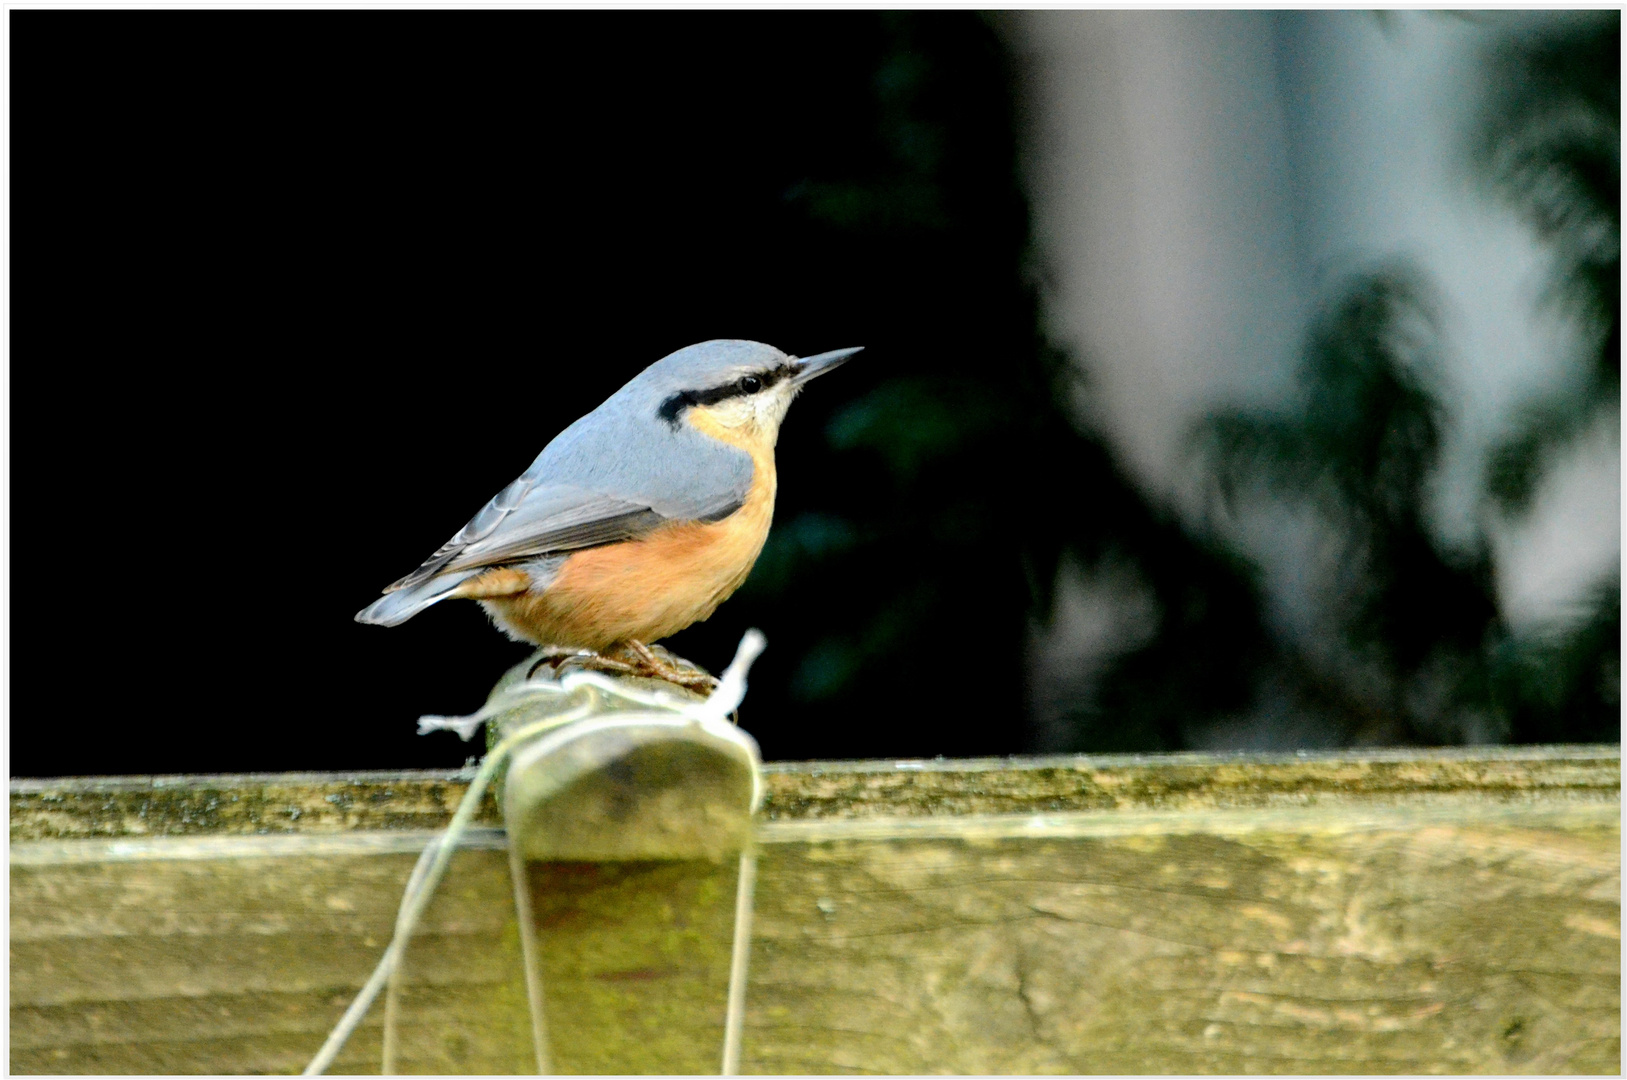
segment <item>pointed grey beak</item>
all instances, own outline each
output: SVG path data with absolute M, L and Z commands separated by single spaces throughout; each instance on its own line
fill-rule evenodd
M 798 360 L 795 365 L 795 371 L 791 379 L 792 384 L 799 386 L 816 377 L 834 369 L 862 350 L 862 346 L 831 351 Z

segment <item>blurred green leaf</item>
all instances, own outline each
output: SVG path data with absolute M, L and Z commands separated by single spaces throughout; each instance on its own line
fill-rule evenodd
M 1352 728 L 1373 726 L 1374 701 L 1380 702 L 1379 729 L 1419 741 L 1458 741 L 1440 728 L 1437 717 L 1485 698 L 1481 644 L 1503 634 L 1492 591 L 1489 557 L 1484 551 L 1448 556 L 1434 544 L 1425 520 L 1426 485 L 1437 463 L 1445 414 L 1432 388 L 1437 367 L 1436 323 L 1429 289 L 1415 269 L 1394 265 L 1351 280 L 1313 325 L 1300 371 L 1301 404 L 1290 413 L 1220 413 L 1200 427 L 1195 443 L 1209 455 L 1222 496 L 1232 502 L 1240 488 L 1254 486 L 1313 504 L 1334 527 L 1344 546 L 1331 614 L 1347 651 L 1346 672 L 1320 671 L 1330 660 L 1301 656 L 1287 663 L 1302 693 L 1343 712 Z M 1366 685 L 1351 685 L 1349 671 L 1369 670 Z M 1437 692 L 1447 670 L 1457 698 Z
M 1486 479 L 1494 501 L 1506 512 L 1525 512 L 1547 466 L 1603 409 L 1620 400 L 1620 11 L 1575 16 L 1536 36 L 1502 41 L 1487 57 L 1490 91 L 1474 132 L 1471 157 L 1480 174 L 1522 213 L 1558 256 L 1552 294 L 1565 302 L 1596 341 L 1594 364 L 1577 390 L 1567 389 L 1527 405 L 1512 434 L 1489 453 Z
M 1416 517 L 1425 483 L 1438 455 L 1442 409 L 1426 385 L 1434 371 L 1434 319 L 1427 289 L 1411 268 L 1393 267 L 1363 276 L 1350 284 L 1315 324 L 1299 375 L 1303 401 L 1297 414 L 1220 413 L 1200 427 L 1196 442 L 1210 454 L 1228 499 L 1240 483 L 1257 482 L 1277 491 L 1314 497 L 1329 514 L 1364 530 Z
M 803 656 L 797 665 L 790 687 L 793 698 L 812 703 L 823 702 L 839 696 L 847 689 L 864 663 L 863 650 L 850 639 L 826 638 L 815 643 Z
M 798 574 L 807 572 L 811 566 L 850 551 L 860 542 L 860 532 L 853 522 L 832 514 L 805 511 L 789 521 L 774 525 L 747 583 L 748 595 L 777 596 L 794 582 Z
M 812 218 L 843 229 L 886 232 L 937 231 L 949 228 L 951 223 L 940 189 L 929 181 L 908 176 L 864 184 L 851 182 L 807 181 L 793 189 L 786 198 L 794 204 L 801 204 Z
M 1581 435 L 1596 411 L 1596 403 L 1582 395 L 1549 398 L 1527 406 L 1520 413 L 1514 434 L 1492 448 L 1488 456 L 1487 479 L 1489 493 L 1495 502 L 1507 512 L 1522 512 L 1528 509 L 1544 471 L 1555 455 Z
M 837 450 L 867 449 L 877 453 L 900 486 L 911 483 L 928 464 L 952 458 L 1011 425 L 1014 411 L 985 383 L 963 378 L 917 377 L 890 379 L 836 414 L 825 429 L 830 445 Z
M 1493 651 L 1491 677 L 1497 700 L 1511 718 L 1511 736 L 1514 741 L 1571 742 L 1619 741 L 1621 734 L 1620 694 L 1620 577 L 1614 577 L 1593 589 L 1579 612 L 1561 625 L 1507 639 Z

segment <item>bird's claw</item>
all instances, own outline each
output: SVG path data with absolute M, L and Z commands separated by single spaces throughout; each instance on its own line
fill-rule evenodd
M 691 691 L 709 694 L 718 686 L 719 680 L 687 661 L 675 661 L 657 653 L 641 642 L 631 641 L 619 646 L 613 653 L 565 652 L 540 657 L 528 672 L 527 678 L 531 678 L 546 664 L 556 675 L 567 665 L 574 665 L 583 670 L 654 679 L 667 682 Z
M 719 680 L 692 663 L 658 655 L 646 645 L 637 641 L 628 641 L 624 647 L 626 651 L 634 656 L 637 673 L 645 677 L 660 679 L 691 690 L 698 690 L 710 694 L 719 684 Z

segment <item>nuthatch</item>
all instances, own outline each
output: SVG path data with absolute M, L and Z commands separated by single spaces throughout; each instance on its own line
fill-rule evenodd
M 358 622 L 394 626 L 444 599 L 474 598 L 510 637 L 565 653 L 583 649 L 609 667 L 691 683 L 693 678 L 656 658 L 646 646 L 707 617 L 743 583 L 760 553 L 770 526 L 777 487 L 774 453 L 779 428 L 792 400 L 808 381 L 835 368 L 861 349 L 843 349 L 801 359 L 749 340 L 714 340 L 690 346 L 660 359 L 552 440 L 523 474 L 489 501 L 462 529 L 415 570 L 388 587 L 383 597 L 355 615 Z M 633 653 L 637 663 L 616 662 L 603 654 L 619 648 Z

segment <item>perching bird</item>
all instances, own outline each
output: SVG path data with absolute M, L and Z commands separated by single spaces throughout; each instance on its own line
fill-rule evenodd
M 849 348 L 800 359 L 758 342 L 716 339 L 690 346 L 660 359 L 552 440 L 529 467 L 416 570 L 389 586 L 382 597 L 356 615 L 357 622 L 394 626 L 444 599 L 474 598 L 510 637 L 553 649 L 556 656 L 587 650 L 598 666 L 692 683 L 694 678 L 655 657 L 646 645 L 707 618 L 744 582 L 766 541 L 777 489 L 774 453 L 779 427 L 792 400 L 808 381 L 835 368 L 861 349 Z M 632 662 L 614 660 L 617 650 L 632 654 Z

